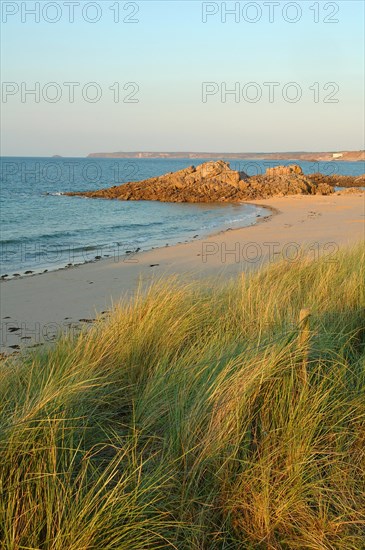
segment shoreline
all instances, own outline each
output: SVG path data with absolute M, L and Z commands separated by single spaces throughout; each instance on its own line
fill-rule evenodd
M 129 253 L 125 253 L 118 256 L 118 261 L 124 261 L 130 258 L 140 257 L 142 254 L 150 252 L 154 250 L 160 250 L 194 242 L 198 242 L 206 238 L 212 238 L 216 235 L 229 231 L 234 231 L 254 226 L 270 218 L 273 214 L 277 213 L 276 209 L 269 206 L 264 206 L 248 201 L 240 203 L 225 203 L 228 205 L 233 204 L 236 206 L 241 206 L 250 205 L 262 210 L 266 210 L 269 214 L 265 215 L 257 214 L 253 222 L 246 225 L 241 225 L 237 227 L 219 229 L 218 226 L 216 231 L 202 233 L 188 240 L 182 241 L 175 243 L 162 246 L 153 246 L 150 248 L 133 250 Z M 41 271 L 33 271 L 31 266 L 28 268 L 33 272 L 28 274 L 25 272 L 16 276 L 12 275 L 10 276 L 0 275 L 0 284 L 16 280 L 20 280 L 27 279 L 61 271 L 67 271 L 85 266 L 103 262 L 112 262 L 110 255 L 89 260 L 85 260 L 84 262 L 65 265 L 53 268 L 45 266 Z M 99 248 L 95 248 L 96 253 Z M 107 199 L 98 199 L 102 201 Z M 220 207 L 222 203 L 218 203 Z M 186 235 L 181 237 L 183 239 Z M 216 203 L 210 203 L 214 205 Z
M 301 255 L 309 250 L 316 256 L 328 256 L 329 261 L 334 261 L 335 254 L 342 246 L 365 241 L 365 195 L 358 193 L 352 195 L 308 196 L 301 195 L 267 199 L 247 203 L 271 210 L 270 214 L 245 227 L 223 230 L 188 242 L 141 252 L 135 257 L 116 262 L 109 258 L 65 269 L 43 273 L 43 277 L 33 275 L 1 281 L 0 285 L 2 298 L 1 317 L 1 347 L 3 352 L 8 353 L 54 341 L 58 334 L 68 331 L 77 333 L 81 327 L 93 322 L 96 316 L 105 315 L 122 299 L 132 297 L 139 284 L 148 286 L 154 281 L 172 275 L 200 278 L 234 277 L 243 271 L 250 271 L 283 255 L 289 264 L 296 260 L 290 257 L 295 251 Z

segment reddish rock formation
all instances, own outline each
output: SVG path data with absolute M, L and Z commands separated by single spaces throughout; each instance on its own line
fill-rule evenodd
M 132 182 L 95 191 L 71 193 L 66 194 L 95 198 L 127 200 L 145 200 L 167 202 L 235 202 L 280 196 L 300 194 L 313 195 L 317 194 L 326 195 L 334 192 L 332 177 L 319 174 L 305 177 L 299 165 L 281 166 L 268 169 L 264 175 L 249 177 L 244 173 L 230 169 L 229 163 L 218 161 L 204 163 L 196 168 L 192 166 L 174 173 L 170 173 L 138 182 Z
M 165 202 L 226 202 L 240 200 L 245 188 L 245 181 L 247 177 L 246 173 L 231 170 L 228 163 L 219 161 L 204 163 L 196 168 L 192 166 L 174 173 L 169 173 L 164 175 L 139 182 L 133 182 L 101 190 L 82 193 L 68 193 L 68 195 L 78 195 L 93 198 L 101 198 L 125 200 L 149 200 Z
M 364 189 L 357 187 L 348 187 L 335 192 L 336 195 L 352 195 L 350 194 L 356 195 L 360 195 L 365 194 L 365 189 Z
M 260 199 L 269 198 L 273 196 L 280 196 L 304 194 L 305 195 L 328 195 L 334 192 L 333 187 L 321 182 L 317 183 L 311 181 L 310 176 L 305 176 L 298 165 L 280 166 L 268 169 L 264 175 L 251 177 L 248 181 L 248 185 L 246 191 L 246 199 Z
M 343 187 L 365 187 L 365 174 L 358 176 L 347 176 L 335 174 L 333 175 L 327 176 L 320 173 L 315 173 L 308 176 L 314 184 L 327 184 L 332 186 Z
M 290 165 L 286 166 L 280 166 L 272 167 L 267 169 L 265 175 L 270 177 L 277 176 L 289 175 L 296 174 L 303 175 L 303 171 L 299 165 Z

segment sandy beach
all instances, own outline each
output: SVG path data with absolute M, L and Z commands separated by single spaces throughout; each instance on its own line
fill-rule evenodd
M 60 331 L 76 331 L 84 324 L 92 321 L 98 315 L 109 310 L 124 297 L 132 295 L 139 283 L 146 284 L 167 275 L 176 274 L 196 277 L 217 276 L 231 276 L 282 256 L 290 263 L 299 258 L 307 251 L 315 257 L 326 255 L 331 262 L 339 247 L 365 240 L 365 194 L 358 193 L 351 195 L 311 196 L 292 196 L 254 201 L 259 205 L 271 209 L 271 216 L 252 226 L 223 232 L 187 243 L 140 253 L 135 256 L 116 260 L 104 260 L 62 270 L 1 282 L 1 347 L 3 352 L 9 353 L 25 347 L 40 345 L 44 342 L 51 342 Z

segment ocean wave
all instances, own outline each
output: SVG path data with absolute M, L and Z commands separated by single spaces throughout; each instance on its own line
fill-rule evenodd
M 80 236 L 81 237 L 87 235 L 91 238 L 95 235 L 99 235 L 103 233 L 113 232 L 117 230 L 123 230 L 127 234 L 132 233 L 137 229 L 143 229 L 147 230 L 156 227 L 160 227 L 164 225 L 164 222 L 158 221 L 157 222 L 126 224 L 122 224 L 107 226 L 102 225 L 91 228 L 81 228 L 74 230 L 57 231 L 53 233 L 46 233 L 30 236 L 22 236 L 5 239 L 1 239 L 0 243 L 1 246 L 8 245 L 16 245 L 38 243 L 43 242 L 46 244 L 63 239 L 68 239 Z M 140 236 L 141 235 L 136 235 L 136 241 Z

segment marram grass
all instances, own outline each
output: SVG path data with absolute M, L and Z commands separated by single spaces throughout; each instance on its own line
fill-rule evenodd
M 101 321 L 76 339 L 62 338 L 50 349 L 0 364 L 0 541 L 3 549 L 82 550 L 133 550 L 167 548 L 194 550 L 266 549 L 357 550 L 365 548 L 365 256 L 359 247 L 339 252 L 333 262 L 304 260 L 291 264 L 280 262 L 224 285 L 171 279 L 158 283 L 132 301 L 118 306 L 107 321 Z M 298 333 L 299 311 L 306 306 L 312 311 L 310 343 L 303 350 Z M 307 382 L 301 375 L 305 366 Z

